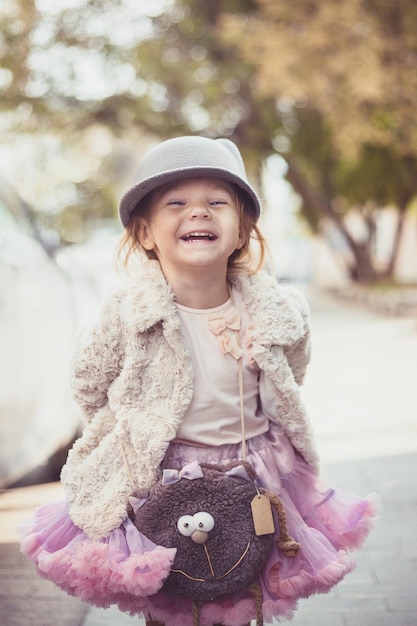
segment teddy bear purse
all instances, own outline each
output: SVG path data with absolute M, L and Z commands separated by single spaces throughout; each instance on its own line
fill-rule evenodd
M 279 525 L 277 547 L 287 556 L 296 556 L 300 546 L 289 536 L 284 507 L 278 496 L 266 490 L 257 488 L 253 468 L 245 461 L 236 461 L 224 467 L 191 463 L 180 470 L 164 470 L 162 481 L 154 486 L 146 503 L 137 510 L 133 520 L 138 529 L 156 544 L 176 549 L 176 556 L 170 573 L 163 586 L 166 592 L 192 599 L 194 603 L 194 614 L 198 614 L 201 603 L 241 590 L 247 590 L 255 599 L 258 626 L 262 624 L 262 594 L 260 586 L 256 581 L 258 574 L 267 561 L 275 542 L 275 524 Z M 197 616 L 195 624 L 199 623 Z

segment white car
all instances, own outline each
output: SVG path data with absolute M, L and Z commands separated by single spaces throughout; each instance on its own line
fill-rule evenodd
M 79 417 L 68 387 L 70 359 L 77 322 L 77 313 L 74 306 L 74 285 L 48 252 L 27 205 L 0 178 L 0 489 L 12 485 L 33 473 L 41 478 L 57 477 L 68 447 L 76 436 L 79 426 Z

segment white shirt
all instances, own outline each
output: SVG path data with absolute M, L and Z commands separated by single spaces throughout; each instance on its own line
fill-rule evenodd
M 247 440 L 265 432 L 269 429 L 268 419 L 262 409 L 260 397 L 260 369 L 250 358 L 250 341 L 251 319 L 237 293 L 233 292 L 234 305 L 230 297 L 223 305 L 210 309 L 194 309 L 177 304 L 181 325 L 181 329 L 190 351 L 194 372 L 194 395 L 190 406 L 177 433 L 177 438 L 192 443 L 211 446 L 242 442 L 238 360 L 240 353 L 242 358 L 245 431 Z M 268 397 L 273 388 L 263 381 L 264 395 Z M 230 325 L 226 326 L 228 320 Z

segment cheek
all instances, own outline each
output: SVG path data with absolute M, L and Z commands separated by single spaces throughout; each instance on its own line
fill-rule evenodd
M 242 243 L 243 239 L 242 234 L 242 223 L 240 219 L 238 214 L 234 214 L 233 216 L 230 216 L 229 222 L 230 236 L 235 238 L 236 243 L 236 247 L 240 247 Z

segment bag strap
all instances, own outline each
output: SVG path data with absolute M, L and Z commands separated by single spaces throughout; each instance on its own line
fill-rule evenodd
M 239 356 L 238 361 L 239 390 L 240 400 L 240 412 L 241 424 L 242 446 L 242 460 L 246 461 L 247 459 L 246 433 L 245 429 L 244 408 L 244 400 L 243 369 L 243 356 Z M 229 288 L 229 294 L 232 305 L 236 308 L 235 301 L 233 295 L 231 285 Z M 239 332 L 241 331 L 235 331 L 237 334 L 237 342 L 240 348 L 241 346 Z
M 240 403 L 241 424 L 242 444 L 242 460 L 246 461 L 247 457 L 246 438 L 245 426 L 244 411 L 243 383 L 243 370 L 242 357 L 239 357 L 238 364 L 239 383 Z
M 136 489 L 136 487 L 134 479 L 129 462 L 128 461 L 126 454 L 121 437 L 121 435 L 119 435 L 118 439 L 125 467 L 130 484 L 133 493 Z

